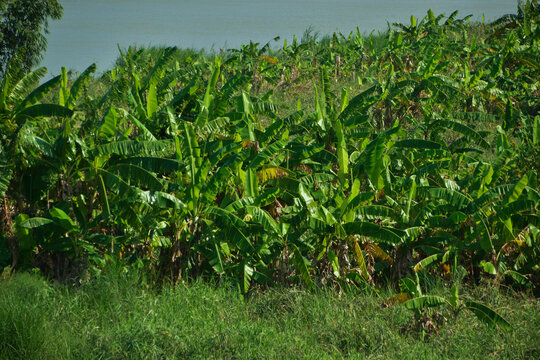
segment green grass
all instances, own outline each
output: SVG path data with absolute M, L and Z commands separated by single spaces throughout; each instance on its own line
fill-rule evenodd
M 540 310 L 537 300 L 486 284 L 468 291 L 475 298 L 495 308 L 512 323 L 514 329 L 509 332 L 489 328 L 482 324 L 470 313 L 464 312 L 441 326 L 438 334 L 431 334 L 423 339 L 420 332 L 408 329 L 413 315 L 402 306 L 382 307 L 391 292 L 385 291 L 378 295 L 340 295 L 334 291 L 311 293 L 296 289 L 272 289 L 253 293 L 247 300 L 225 285 L 215 286 L 198 282 L 190 285 L 165 288 L 158 292 L 150 290 L 134 276 L 99 276 L 78 287 L 55 286 L 34 275 L 23 274 L 0 281 L 0 359 L 281 359 L 477 359 L 481 358 L 522 359 L 538 358 L 540 354 Z M 441 293 L 445 287 L 440 286 L 433 291 Z

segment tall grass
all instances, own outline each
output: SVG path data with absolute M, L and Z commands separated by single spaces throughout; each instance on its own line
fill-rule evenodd
M 224 285 L 216 286 L 200 282 L 154 291 L 133 275 L 101 275 L 78 287 L 54 286 L 34 275 L 24 274 L 0 281 L 0 359 L 9 359 L 288 359 L 476 359 L 480 358 L 529 359 L 539 356 L 540 337 L 538 333 L 540 314 L 537 301 L 512 295 L 485 285 L 475 290 L 475 295 L 484 294 L 484 301 L 496 305 L 514 326 L 512 333 L 488 329 L 469 314 L 464 314 L 442 326 L 438 334 L 424 338 L 416 331 L 410 329 L 411 314 L 402 306 L 382 306 L 393 292 L 361 296 L 345 295 L 330 291 L 311 293 L 294 289 L 271 289 L 244 299 L 231 287 Z M 442 285 L 435 291 L 444 292 Z

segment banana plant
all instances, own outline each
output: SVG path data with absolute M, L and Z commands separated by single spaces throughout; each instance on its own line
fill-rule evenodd
M 420 321 L 423 316 L 429 315 L 432 308 L 438 308 L 442 306 L 448 306 L 455 320 L 461 311 L 466 310 L 470 311 L 481 321 L 488 326 L 494 328 L 498 327 L 509 332 L 512 328 L 510 323 L 494 310 L 487 306 L 478 302 L 464 299 L 459 295 L 459 287 L 456 283 L 452 288 L 450 297 L 445 297 L 434 295 L 423 295 L 418 276 L 416 276 L 416 281 L 406 277 L 400 281 L 400 286 L 403 292 L 410 298 L 403 303 L 406 308 L 414 312 L 416 321 Z
M 55 104 L 43 104 L 39 102 L 60 82 L 60 76 L 56 77 L 31 90 L 31 86 L 35 85 L 46 72 L 46 68 L 39 68 L 27 74 L 21 74 L 12 60 L 8 65 L 0 86 L 0 128 L 2 132 L 2 137 L 0 141 L 0 200 L 3 204 L 0 211 L 3 221 L 2 231 L 6 236 L 11 248 L 12 268 L 17 266 L 18 260 L 19 242 L 17 237 L 12 230 L 12 205 L 16 209 L 15 214 L 24 212 L 25 205 L 25 199 L 20 196 L 21 179 L 27 169 L 38 155 L 39 140 L 34 136 L 39 126 L 44 127 L 50 117 L 71 117 L 73 113 L 71 109 Z
M 96 64 L 92 64 L 86 69 L 81 74 L 73 83 L 68 90 L 68 77 L 67 72 L 65 67 L 62 67 L 61 71 L 60 80 L 59 101 L 59 105 L 66 107 L 73 110 L 78 99 L 79 98 L 84 87 L 88 82 L 91 76 L 97 69 Z

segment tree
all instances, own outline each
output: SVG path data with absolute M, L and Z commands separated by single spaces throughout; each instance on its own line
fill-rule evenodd
M 45 35 L 48 33 L 48 19 L 60 19 L 63 12 L 63 8 L 57 0 L 0 0 L 0 75 L 4 76 L 8 63 L 16 59 L 21 70 L 29 70 L 38 64 L 42 57 L 42 53 L 46 50 L 47 42 Z

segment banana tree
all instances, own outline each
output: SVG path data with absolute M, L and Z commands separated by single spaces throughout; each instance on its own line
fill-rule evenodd
M 409 300 L 404 301 L 404 306 L 415 313 L 415 320 L 417 323 L 424 322 L 422 330 L 424 337 L 426 334 L 426 328 L 429 330 L 437 330 L 430 319 L 435 317 L 429 312 L 433 308 L 438 308 L 445 305 L 450 308 L 455 321 L 461 311 L 465 310 L 469 310 L 481 321 L 488 326 L 494 328 L 498 327 L 509 332 L 512 328 L 511 324 L 495 311 L 489 307 L 476 301 L 462 299 L 459 293 L 459 288 L 457 284 L 452 287 L 450 297 L 445 297 L 434 295 L 423 295 L 418 276 L 416 276 L 416 281 L 409 278 L 405 278 L 400 281 L 400 286 L 404 294 L 408 294 Z M 429 323 L 431 326 L 425 326 Z
M 16 215 L 24 212 L 28 202 L 20 194 L 21 180 L 26 171 L 39 156 L 39 139 L 35 136 L 45 124 L 49 122 L 47 118 L 71 117 L 73 113 L 71 109 L 56 104 L 45 104 L 39 103 L 49 92 L 59 84 L 60 80 L 59 76 L 44 83 L 33 90 L 30 90 L 46 72 L 46 68 L 39 68 L 27 74 L 22 75 L 12 60 L 8 65 L 1 84 L 0 93 L 0 128 L 3 134 L 0 145 L 0 201 L 3 205 L 0 211 L 2 220 L 2 231 L 11 250 L 12 267 L 16 267 L 18 263 L 19 242 L 12 229 L 12 218 Z

